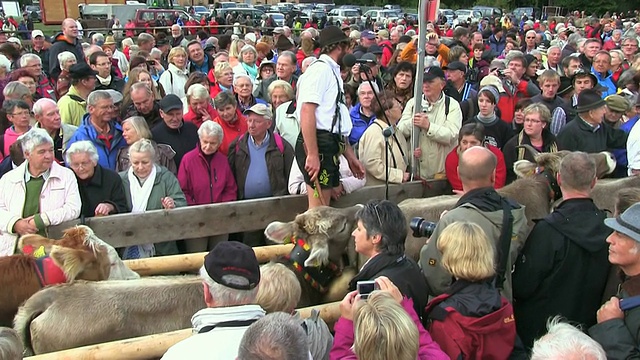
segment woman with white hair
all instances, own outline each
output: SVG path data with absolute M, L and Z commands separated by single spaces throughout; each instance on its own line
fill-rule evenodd
M 71 80 L 69 70 L 71 66 L 77 63 L 76 55 L 69 51 L 65 51 L 58 54 L 58 58 L 61 70 L 60 74 L 56 82 L 56 98 L 59 99 L 67 93 L 69 89 Z
M 228 62 L 221 62 L 216 64 L 214 68 L 209 72 L 213 71 L 214 79 L 215 83 L 210 89 L 210 95 L 212 99 L 216 97 L 220 92 L 227 91 L 233 92 L 233 78 L 234 80 L 233 70 L 231 66 Z M 211 76 L 209 76 L 209 77 L 211 81 Z
M 203 123 L 209 120 L 215 119 L 218 115 L 217 111 L 213 108 L 209 88 L 199 83 L 195 83 L 188 88 L 186 96 L 187 106 L 187 113 L 183 116 L 184 121 L 192 122 L 199 128 Z
M 0 54 L 0 80 L 4 80 L 7 76 L 11 70 L 11 63 L 8 58 L 4 55 Z
M 185 49 L 181 47 L 174 47 L 169 51 L 168 60 L 169 64 L 168 69 L 164 71 L 160 77 L 159 81 L 166 94 L 174 94 L 180 98 L 185 97 L 185 85 L 188 79 L 189 71 L 188 66 L 188 57 Z
M 170 145 L 164 144 L 157 144 L 152 141 L 152 135 L 147 123 L 143 117 L 139 116 L 135 116 L 124 119 L 122 123 L 123 137 L 128 145 L 118 150 L 117 159 L 116 171 L 120 172 L 128 170 L 131 165 L 129 154 L 129 147 L 141 139 L 149 139 L 154 147 L 156 157 L 155 160 L 157 164 L 166 168 L 175 175 L 177 175 L 177 168 L 175 160 L 174 160 L 176 153 Z
M 178 174 L 178 181 L 189 205 L 198 205 L 227 202 L 237 200 L 237 186 L 226 156 L 218 151 L 223 139 L 223 130 L 220 124 L 209 120 L 203 122 L 198 131 L 199 141 L 196 148 L 185 154 L 181 162 Z M 218 242 L 228 240 L 228 235 L 196 239 L 192 239 L 186 242 L 188 252 L 210 251 Z
M 176 177 L 164 167 L 157 165 L 155 161 L 156 156 L 154 144 L 149 139 L 141 139 L 129 146 L 129 158 L 132 166 L 126 171 L 120 173 L 123 182 L 127 203 L 132 213 L 143 213 L 150 210 L 167 210 L 186 206 L 187 202 Z M 161 243 L 131 246 L 124 249 L 123 259 L 133 259 L 150 257 L 158 255 L 174 255 L 179 253 L 175 240 Z
M 258 68 L 256 62 L 258 54 L 254 46 L 246 44 L 248 45 L 243 46 L 240 52 L 239 60 L 239 64 L 233 67 L 233 71 L 236 76 L 241 74 L 248 75 L 250 78 L 253 85 L 256 81 L 258 76 Z
M 95 147 L 91 141 L 79 141 L 72 144 L 65 153 L 65 158 L 67 166 L 75 173 L 82 203 L 81 216 L 86 218 L 128 212 L 127 202 L 125 196 L 122 180 L 116 172 L 102 167 L 98 163 L 99 156 Z

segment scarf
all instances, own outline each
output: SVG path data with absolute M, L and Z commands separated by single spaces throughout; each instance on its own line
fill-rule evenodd
M 241 62 L 241 64 L 243 68 L 251 78 L 253 82 L 255 82 L 257 78 L 258 74 L 258 68 L 254 63 L 253 66 L 250 66 L 243 62 Z
M 490 115 L 485 117 L 479 113 L 476 116 L 477 120 L 486 127 L 486 126 L 490 126 L 494 124 L 498 119 L 494 112 Z
M 132 167 L 128 168 L 127 174 L 129 182 L 131 197 L 131 213 L 141 213 L 145 212 L 147 207 L 149 198 L 156 178 L 156 166 L 153 166 L 152 171 L 141 186 L 140 183 L 133 171 Z M 133 259 L 146 258 L 155 256 L 155 248 L 154 244 L 145 244 L 141 245 L 136 245 L 125 248 L 123 259 Z
M 96 75 L 96 77 L 101 84 L 101 85 L 105 86 L 109 86 L 111 82 L 112 78 L 110 74 L 107 78 L 103 78 L 98 75 Z

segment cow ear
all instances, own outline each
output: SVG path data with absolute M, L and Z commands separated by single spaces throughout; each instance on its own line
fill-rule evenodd
M 328 243 L 325 241 L 314 241 L 314 239 L 306 239 L 311 245 L 311 251 L 308 259 L 304 263 L 305 267 L 320 267 L 325 264 L 329 262 L 329 254 Z
M 534 177 L 537 164 L 527 160 L 519 160 L 514 163 L 513 168 L 515 174 L 520 178 L 532 178 Z
M 56 264 L 64 273 L 69 282 L 74 281 L 77 277 L 80 274 L 87 268 L 92 261 L 96 261 L 96 257 L 91 253 L 84 250 L 70 248 L 53 245 L 51 251 L 50 256 Z
M 292 222 L 272 222 L 264 231 L 265 236 L 272 242 L 278 244 L 284 244 L 294 235 L 295 231 L 295 224 Z
M 33 252 L 43 247 L 45 253 L 50 254 L 52 247 L 56 240 L 50 239 L 37 234 L 30 234 L 20 237 L 18 245 L 18 249 L 26 254 L 28 253 L 33 254 Z M 24 251 L 25 247 L 31 251 Z

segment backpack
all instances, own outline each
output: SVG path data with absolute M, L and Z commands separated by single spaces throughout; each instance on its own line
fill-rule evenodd
M 432 338 L 451 359 L 508 359 L 513 351 L 516 338 L 516 327 L 512 305 L 502 296 L 501 301 L 501 308 L 480 318 L 464 316 L 451 306 L 445 308 L 438 305 L 454 294 L 452 293 L 444 293 L 431 301 L 425 308 L 425 317 L 429 322 L 427 329 Z
M 278 134 L 274 132 L 270 133 L 273 135 L 276 145 L 280 153 L 283 154 L 285 150 L 283 141 L 282 137 Z M 237 152 L 237 147 L 239 142 L 242 141 L 242 140 L 244 136 L 244 132 L 238 139 L 236 143 L 236 150 Z

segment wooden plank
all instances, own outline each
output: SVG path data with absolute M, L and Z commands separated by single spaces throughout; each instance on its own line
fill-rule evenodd
M 171 210 L 158 210 L 137 214 L 123 214 L 86 219 L 86 225 L 90 226 L 99 237 L 113 246 L 118 247 L 187 239 L 263 229 L 273 221 L 290 221 L 298 214 L 307 210 L 307 198 L 303 195 L 294 195 L 207 205 L 185 207 Z M 428 181 L 426 187 L 420 182 L 407 183 L 400 185 L 389 185 L 389 199 L 396 203 L 409 198 L 417 198 L 442 194 L 447 186 L 444 180 Z M 346 207 L 365 203 L 370 200 L 384 198 L 385 186 L 374 186 L 363 188 L 331 204 L 337 207 Z M 59 238 L 63 230 L 79 224 L 80 220 L 74 220 L 49 228 L 49 235 L 53 238 Z
M 192 335 L 192 329 L 184 329 L 176 331 L 111 342 L 72 349 L 25 358 L 29 360 L 63 360 L 72 359 L 95 360 L 109 360 L 113 359 L 128 360 L 143 360 L 160 358 L 170 347 Z M 340 316 L 340 301 L 316 306 L 298 309 L 299 314 L 303 318 L 309 318 L 313 309 L 319 309 L 321 318 L 332 328 Z

